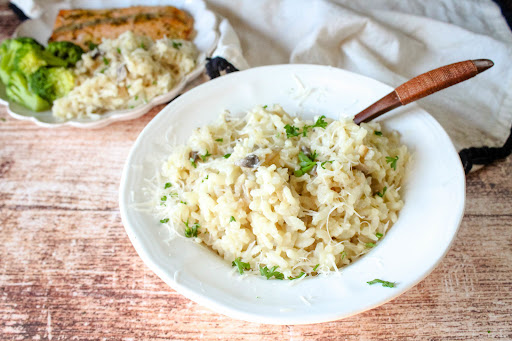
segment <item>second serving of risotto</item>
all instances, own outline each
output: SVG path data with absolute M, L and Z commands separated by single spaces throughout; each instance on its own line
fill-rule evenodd
M 400 196 L 400 190 L 409 156 L 407 148 L 400 144 L 397 132 L 383 133 L 378 123 L 356 125 L 350 120 L 334 121 L 321 116 L 310 121 L 290 116 L 278 105 L 253 108 L 243 117 L 234 117 L 225 112 L 215 124 L 196 129 L 185 145 L 176 146 L 159 171 L 157 188 L 153 193 L 155 199 L 153 207 L 157 219 L 175 234 L 207 246 L 226 260 L 240 273 L 261 275 L 269 279 L 301 279 L 308 276 L 335 271 L 349 264 L 376 246 L 396 220 L 403 203 Z

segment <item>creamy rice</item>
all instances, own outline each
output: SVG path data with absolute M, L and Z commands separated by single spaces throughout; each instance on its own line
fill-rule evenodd
M 159 175 L 161 184 L 155 193 L 159 201 L 154 209 L 157 219 L 181 236 L 185 236 L 186 226 L 198 226 L 197 237 L 187 235 L 194 241 L 209 247 L 230 263 L 239 258 L 251 267 L 246 273 L 259 273 L 260 267 L 276 268 L 287 277 L 334 271 L 352 262 L 375 246 L 397 219 L 399 210 L 403 207 L 400 189 L 409 155 L 406 147 L 400 144 L 398 133 L 393 132 L 382 134 L 378 123 L 356 125 L 350 120 L 334 121 L 326 118 L 327 127 L 308 128 L 306 137 L 302 133 L 304 125 L 314 125 L 315 121 L 306 121 L 290 116 L 277 104 L 271 110 L 258 106 L 241 118 L 232 117 L 227 113 L 221 115 L 217 123 L 196 129 L 185 145 L 177 146 L 162 167 Z M 298 156 L 301 151 L 306 155 L 317 154 L 314 167 L 301 175 Z M 300 135 L 287 137 L 285 125 L 297 127 Z
M 154 41 L 146 37 L 136 36 L 131 32 L 126 32 L 115 39 L 106 39 L 96 48 L 82 55 L 82 59 L 76 65 L 75 72 L 77 76 L 76 86 L 68 95 L 55 101 L 52 110 L 54 116 L 67 119 L 84 117 L 97 118 L 99 114 L 114 110 L 132 108 L 145 103 L 155 97 L 171 90 L 184 76 L 195 68 L 198 51 L 193 43 L 185 40 L 171 39 L 166 38 Z

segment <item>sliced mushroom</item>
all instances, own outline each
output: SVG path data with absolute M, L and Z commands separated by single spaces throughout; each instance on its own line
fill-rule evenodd
M 117 69 L 116 71 L 117 75 L 117 83 L 119 83 L 125 79 L 126 79 L 127 75 L 127 70 L 125 66 L 125 64 L 121 64 Z
M 199 152 L 195 151 L 191 151 L 189 154 L 189 159 L 193 161 L 193 162 L 197 162 L 200 158 Z
M 235 162 L 235 165 L 242 167 L 249 168 L 255 168 L 259 166 L 260 161 L 258 157 L 254 154 L 250 154 L 246 156 L 246 157 Z
M 301 149 L 301 150 L 305 156 L 306 155 L 307 157 L 311 157 L 312 153 L 311 154 L 311 150 L 310 148 L 306 146 L 302 146 Z

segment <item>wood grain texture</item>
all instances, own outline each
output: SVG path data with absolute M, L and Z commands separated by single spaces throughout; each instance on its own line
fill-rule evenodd
M 344 320 L 316 325 L 294 326 L 271 326 L 243 322 L 217 314 L 190 301 L 168 287 L 141 262 L 125 233 L 120 218 L 117 199 L 121 170 L 130 148 L 140 131 L 162 107 L 156 108 L 138 120 L 116 123 L 100 130 L 58 129 L 42 129 L 30 123 L 15 120 L 8 116 L 4 107 L 0 107 L 0 340 L 325 340 L 512 340 L 512 157 L 468 176 L 466 213 L 456 240 L 445 258 L 430 276 L 403 295 L 380 307 Z M 18 22 L 8 10 L 5 0 L 0 0 L 0 39 L 11 34 Z

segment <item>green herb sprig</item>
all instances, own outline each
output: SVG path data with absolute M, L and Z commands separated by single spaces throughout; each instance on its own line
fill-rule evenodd
M 185 231 L 185 235 L 187 238 L 196 237 L 198 236 L 198 230 L 200 227 L 201 226 L 197 223 L 195 223 L 191 226 L 189 226 L 189 222 L 187 219 L 186 223 L 184 220 L 183 222 L 185 225 L 186 226 Z
M 277 266 L 272 267 L 270 270 L 269 270 L 267 266 L 263 267 L 260 266 L 260 271 L 261 275 L 267 278 L 267 280 L 273 277 L 276 279 L 282 280 L 284 279 L 284 275 L 280 272 L 279 272 L 275 270 L 279 267 Z
M 394 282 L 385 281 L 380 279 L 375 279 L 371 281 L 366 282 L 368 283 L 366 284 L 372 285 L 380 283 L 383 287 L 387 287 L 392 288 L 396 287 L 396 283 Z
M 300 151 L 298 156 L 300 169 L 294 171 L 294 176 L 299 177 L 307 173 L 313 169 L 316 164 L 315 160 L 317 156 L 316 150 L 311 156 L 308 156 L 301 151 Z
M 386 162 L 390 164 L 390 167 L 394 170 L 396 170 L 397 160 L 398 162 L 399 156 L 394 157 L 386 156 Z
M 387 190 L 387 187 L 385 186 L 382 191 L 382 194 L 381 192 L 377 192 L 377 195 L 382 198 L 382 196 L 383 198 Z
M 238 257 L 232 262 L 232 266 L 236 266 L 238 269 L 239 274 L 242 275 L 244 272 L 244 270 L 250 270 L 250 264 L 248 263 L 242 262 L 240 257 Z

